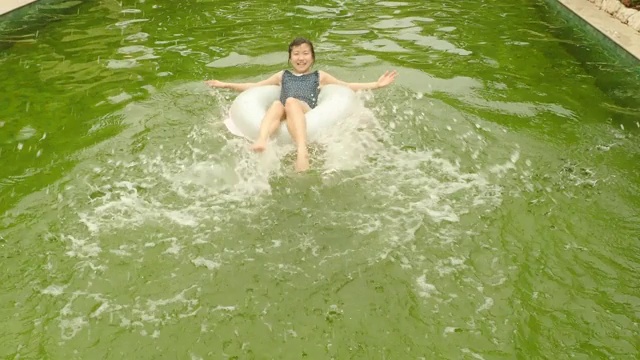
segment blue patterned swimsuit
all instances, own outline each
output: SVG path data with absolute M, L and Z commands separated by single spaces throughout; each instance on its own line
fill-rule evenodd
M 300 75 L 296 75 L 286 69 L 282 75 L 280 101 L 284 105 L 287 98 L 296 98 L 308 104 L 310 108 L 316 108 L 319 92 L 319 72 L 315 71 L 311 73 Z

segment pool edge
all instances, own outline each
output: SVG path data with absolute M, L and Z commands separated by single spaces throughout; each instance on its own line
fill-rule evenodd
M 626 51 L 640 61 L 640 32 L 621 22 L 600 8 L 594 3 L 588 0 L 556 0 L 563 6 L 574 13 L 590 25 Z
M 38 0 L 9 0 L 7 1 L 3 1 L 3 2 L 0 6 L 0 16 L 7 14 L 17 9 L 35 2 Z

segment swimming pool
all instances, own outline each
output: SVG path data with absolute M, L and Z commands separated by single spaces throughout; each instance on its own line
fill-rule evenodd
M 639 153 L 640 75 L 637 64 L 553 4 L 524 0 L 512 2 L 344 2 L 292 3 L 197 1 L 43 1 L 10 14 L 0 26 L 0 71 L 3 87 L 0 111 L 0 295 L 1 301 L 0 358 L 187 358 L 290 359 L 631 358 L 638 355 L 640 239 Z M 227 134 L 222 122 L 235 94 L 206 88 L 202 80 L 253 81 L 286 67 L 286 46 L 295 35 L 308 36 L 316 45 L 317 67 L 349 81 L 372 81 L 387 68 L 401 73 L 392 87 L 360 96 L 364 109 L 329 133 L 312 151 L 312 170 L 304 175 L 293 174 L 291 148 L 277 145 L 262 156 L 250 153 L 246 142 Z

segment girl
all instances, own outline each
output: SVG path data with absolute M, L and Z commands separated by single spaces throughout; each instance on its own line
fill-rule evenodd
M 315 61 L 315 54 L 313 44 L 307 39 L 299 37 L 290 42 L 288 50 L 290 63 L 293 69 L 281 71 L 264 80 L 254 83 L 227 83 L 216 80 L 205 81 L 209 86 L 243 91 L 255 86 L 270 85 L 277 85 L 281 87 L 280 100 L 276 101 L 269 107 L 261 124 L 259 135 L 251 148 L 258 153 L 265 150 L 269 138 L 279 127 L 281 121 L 285 120 L 290 134 L 297 147 L 296 171 L 306 171 L 309 167 L 309 159 L 307 145 L 305 114 L 316 106 L 320 89 L 325 85 L 332 84 L 337 84 L 349 87 L 353 91 L 382 88 L 392 83 L 397 75 L 395 70 L 391 72 L 387 71 L 375 82 L 365 83 L 348 83 L 337 79 L 324 71 L 310 71 Z

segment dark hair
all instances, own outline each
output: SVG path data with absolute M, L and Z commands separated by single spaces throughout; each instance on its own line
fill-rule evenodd
M 303 44 L 308 44 L 310 48 L 313 60 L 315 61 L 315 53 L 313 45 L 311 41 L 303 37 L 297 37 L 290 43 L 288 48 L 289 60 L 291 59 L 291 55 L 293 48 L 294 47 L 299 46 Z

